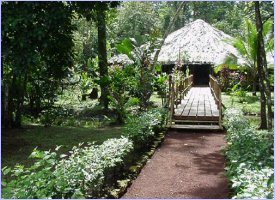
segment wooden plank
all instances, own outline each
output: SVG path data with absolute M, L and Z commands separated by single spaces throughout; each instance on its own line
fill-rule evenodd
M 199 120 L 204 121 L 210 120 L 211 121 L 218 121 L 219 112 L 216 104 L 210 89 L 209 87 L 192 87 L 186 95 L 184 99 L 180 103 L 175 111 L 175 115 L 174 115 L 173 119 L 179 119 L 199 121 Z
M 200 130 L 222 130 L 222 128 L 218 125 L 185 125 L 173 124 L 171 127 L 171 129 L 185 129 Z
M 208 121 L 207 120 L 201 121 L 196 120 L 198 121 L 188 120 L 179 120 L 175 119 L 172 121 L 176 124 L 199 124 L 197 123 L 204 124 L 208 124 L 206 123 L 211 124 L 218 124 L 218 121 L 210 121 L 212 120 Z
M 201 121 L 209 121 L 218 122 L 219 118 L 219 116 L 211 116 L 213 115 L 209 116 L 192 116 L 188 115 L 188 116 L 179 115 L 175 115 L 174 114 L 173 119 L 178 120 L 186 120 Z

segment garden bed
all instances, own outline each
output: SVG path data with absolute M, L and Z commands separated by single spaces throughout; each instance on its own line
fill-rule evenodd
M 249 122 L 239 110 L 233 109 L 228 109 L 225 114 L 225 125 L 227 129 L 227 137 L 228 147 L 226 151 L 227 165 L 226 169 L 228 178 L 231 182 L 231 186 L 233 193 L 233 198 L 243 199 L 244 198 L 257 198 L 255 199 L 269 198 L 274 199 L 274 147 L 273 149 L 274 141 L 274 137 L 273 132 L 264 130 L 260 131 L 251 126 Z
M 89 144 L 91 143 L 80 144 L 72 148 L 72 150 L 65 154 L 58 155 L 59 145 L 54 151 L 42 151 L 35 149 L 29 157 L 35 160 L 34 164 L 27 168 L 22 165 L 17 165 L 13 168 L 4 167 L 2 170 L 3 175 L 13 177 L 11 180 L 7 179 L 3 179 L 2 184 L 2 198 L 117 198 L 121 196 L 131 181 L 139 172 L 148 159 L 152 156 L 155 150 L 164 138 L 164 134 L 160 133 L 163 129 L 165 120 L 164 113 L 156 109 L 139 114 L 139 116 L 132 116 L 128 121 L 122 137 L 117 139 L 111 139 L 104 141 L 101 145 Z

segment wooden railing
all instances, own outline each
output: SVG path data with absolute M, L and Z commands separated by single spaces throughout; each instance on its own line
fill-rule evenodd
M 178 80 L 180 81 L 175 81 L 172 75 L 170 75 L 169 78 L 169 97 L 168 101 L 169 109 L 169 114 L 168 118 L 169 122 L 168 122 L 171 127 L 171 125 L 175 106 L 177 107 L 181 102 L 192 86 L 193 84 L 193 75 L 191 75 L 182 79 Z
M 219 112 L 219 125 L 221 129 L 222 127 L 222 107 L 221 90 L 221 86 L 218 82 L 217 79 L 216 79 L 211 75 L 209 75 L 209 84 L 211 91 L 212 95 L 214 96 L 215 102 L 218 108 Z

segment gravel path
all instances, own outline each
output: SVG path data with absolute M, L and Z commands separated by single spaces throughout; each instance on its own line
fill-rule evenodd
M 133 183 L 122 198 L 194 198 L 199 199 L 206 198 L 217 199 L 229 197 L 229 192 L 227 179 L 224 175 L 224 168 L 225 162 L 224 157 L 221 152 L 221 150 L 225 145 L 224 134 L 222 133 L 182 132 L 170 131 L 167 135 L 165 140 L 161 146 L 161 148 L 156 151 L 154 155 L 147 163 L 136 180 Z

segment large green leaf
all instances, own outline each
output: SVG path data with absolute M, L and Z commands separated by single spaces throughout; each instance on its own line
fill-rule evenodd
M 224 63 L 219 65 L 215 67 L 214 72 L 217 73 L 221 71 L 222 69 L 226 67 L 232 70 L 235 70 L 240 69 L 240 68 L 237 62 L 237 57 L 231 54 L 229 56 L 228 55 L 224 61 Z
M 123 40 L 120 44 L 116 45 L 116 47 L 119 53 L 124 54 L 125 54 L 130 58 L 134 57 L 132 56 L 132 52 L 134 48 L 134 47 L 130 39 L 127 38 Z

